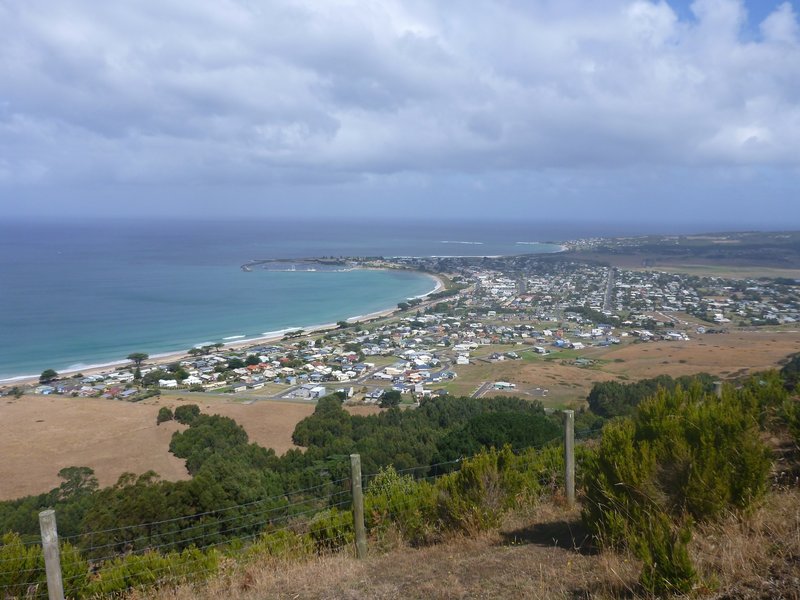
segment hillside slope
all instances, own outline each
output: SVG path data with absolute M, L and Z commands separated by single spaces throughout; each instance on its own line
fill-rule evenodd
M 633 557 L 608 551 L 598 552 L 589 545 L 577 510 L 569 511 L 548 501 L 525 513 L 512 514 L 501 529 L 474 537 L 457 537 L 433 546 L 421 548 L 397 547 L 383 553 L 374 550 L 368 560 L 361 561 L 342 553 L 299 563 L 271 560 L 257 561 L 245 567 L 234 566 L 224 575 L 203 586 L 186 586 L 131 596 L 173 600 L 225 598 L 248 600 L 275 598 L 385 599 L 402 598 L 437 599 L 486 598 L 642 598 L 637 582 L 640 565 Z M 698 528 L 690 547 L 702 576 L 703 585 L 696 590 L 699 598 L 800 598 L 800 489 L 771 493 L 761 507 L 745 518 L 730 517 L 721 524 Z

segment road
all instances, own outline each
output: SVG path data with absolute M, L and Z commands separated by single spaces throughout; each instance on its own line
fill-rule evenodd
M 615 273 L 616 269 L 613 267 L 611 267 L 608 273 L 606 291 L 603 306 L 603 311 L 611 311 L 612 301 L 615 279 Z
M 493 386 L 493 382 L 484 382 L 476 391 L 471 394 L 471 398 L 480 398 Z

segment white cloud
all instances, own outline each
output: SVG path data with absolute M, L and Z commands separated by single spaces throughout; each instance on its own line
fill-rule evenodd
M 357 178 L 390 173 L 481 172 L 635 166 L 796 165 L 800 164 L 800 46 L 797 16 L 788 2 L 781 5 L 760 24 L 760 39 L 743 39 L 748 11 L 735 0 L 698 0 L 691 5 L 696 21 L 681 21 L 667 2 L 609 0 L 599 3 L 569 1 L 444 3 L 387 1 L 275 2 L 162 0 L 129 4 L 87 0 L 0 2 L 0 181 L 173 182 L 271 181 L 277 178 Z

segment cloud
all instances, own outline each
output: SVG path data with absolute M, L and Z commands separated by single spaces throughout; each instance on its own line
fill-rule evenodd
M 745 4 L 732 0 L 698 0 L 691 5 L 693 20 L 681 20 L 668 2 L 610 0 L 599 3 L 545 0 L 535 2 L 479 0 L 457 7 L 445 2 L 285 1 L 280 2 L 157 0 L 128 3 L 99 3 L 89 0 L 0 2 L 0 185 L 48 183 L 182 183 L 357 181 L 394 174 L 541 172 L 551 169 L 699 168 L 749 165 L 798 167 L 800 152 L 800 44 L 797 15 L 789 2 L 780 5 L 758 25 L 755 40 L 742 34 L 749 21 Z

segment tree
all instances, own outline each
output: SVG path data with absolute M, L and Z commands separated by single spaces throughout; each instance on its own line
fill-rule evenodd
M 160 407 L 157 417 L 157 425 L 159 425 L 163 422 L 173 420 L 174 416 L 172 410 L 168 407 Z
M 149 356 L 147 353 L 139 352 L 128 354 L 127 359 L 133 361 L 136 367 L 140 367 L 143 362 L 149 358 Z
M 380 399 L 380 407 L 387 408 L 399 405 L 402 399 L 401 391 L 393 390 L 388 390 L 383 393 Z
M 157 369 L 150 372 L 143 376 L 142 380 L 142 384 L 145 386 L 158 385 L 159 380 L 166 379 L 174 379 L 174 376 L 163 370 Z
M 234 358 L 229 359 L 228 364 L 227 362 L 228 369 L 236 369 L 245 367 L 245 363 L 242 359 L 234 357 Z
M 250 354 L 246 357 L 245 361 L 245 365 L 250 366 L 254 366 L 260 364 L 261 362 L 260 358 L 256 355 L 254 354 Z
M 201 414 L 199 407 L 195 404 L 188 404 L 177 407 L 174 412 L 174 416 L 175 420 L 182 424 L 189 425 Z
M 43 371 L 39 378 L 39 383 L 47 383 L 52 381 L 58 377 L 58 373 L 52 369 L 47 369 Z
M 84 466 L 80 467 L 74 466 L 62 468 L 57 475 L 64 480 L 58 488 L 58 496 L 61 501 L 81 495 L 86 495 L 90 494 L 98 489 L 98 481 L 94 474 L 93 469 Z

